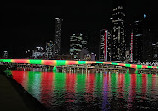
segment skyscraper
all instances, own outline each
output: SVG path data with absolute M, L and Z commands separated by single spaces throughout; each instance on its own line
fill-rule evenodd
M 135 62 L 142 61 L 143 49 L 143 29 L 142 25 L 143 27 L 142 22 L 141 20 L 136 20 L 132 25 L 133 40 L 133 51 L 132 49 L 133 61 Z
M 153 62 L 158 62 L 158 42 L 154 43 L 152 45 L 152 57 L 153 55 L 152 59 L 153 57 Z
M 55 34 L 54 47 L 54 53 L 55 57 L 56 55 L 60 55 L 61 53 L 61 27 L 63 19 L 59 18 L 55 18 Z
M 112 53 L 112 61 L 116 61 L 125 60 L 125 28 L 124 30 L 125 26 L 124 24 L 125 22 L 125 18 L 124 3 L 126 1 L 122 0 L 113 0 L 113 4 L 112 17 L 112 28 L 113 26 L 112 33 L 112 48 L 111 46 L 112 50 L 111 49 Z
M 79 56 L 79 54 L 83 48 L 86 48 L 87 40 L 86 41 L 83 37 L 83 34 L 79 33 L 80 34 L 74 34 L 71 36 L 70 37 L 70 55 L 73 55 L 75 57 L 73 58 L 77 60 L 80 59 Z
M 107 61 L 107 30 L 106 29 L 102 29 L 101 31 L 100 29 L 100 42 L 99 55 L 99 60 L 102 61 Z
M 44 49 L 43 47 L 36 47 L 35 50 L 32 50 L 32 58 L 36 59 L 40 59 L 44 57 L 45 54 Z
M 52 59 L 54 56 L 54 51 L 53 53 L 54 45 L 52 41 L 48 41 L 50 42 L 46 43 L 46 48 L 45 57 L 48 59 Z
M 107 35 L 107 61 L 111 61 L 112 57 L 112 36 L 111 31 L 108 30 Z
M 132 24 L 133 40 L 133 58 L 134 62 L 144 62 L 148 61 L 148 62 L 152 61 L 152 36 L 153 36 L 150 31 L 149 23 L 149 19 L 148 16 L 142 17 L 144 16 L 140 17 L 138 18 L 140 19 L 135 20 Z
M 3 58 L 8 58 L 8 51 L 3 51 Z
M 99 56 L 99 60 L 102 61 L 111 61 L 111 42 L 112 44 L 111 39 L 111 34 L 108 30 L 104 29 L 103 29 L 101 30 L 100 31 L 100 41 Z

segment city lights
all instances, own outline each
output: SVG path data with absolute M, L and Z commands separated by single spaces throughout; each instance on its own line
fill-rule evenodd
M 158 110 L 158 31 L 157 12 L 158 8 L 156 0 L 147 2 L 142 0 L 109 0 L 93 1 L 83 0 L 74 1 L 64 0 L 61 2 L 58 0 L 50 0 L 52 1 L 34 3 L 10 2 L 2 3 L 2 9 L 0 53 L 0 96 L 1 100 L 0 109 L 2 111 L 26 111 L 30 110 L 45 111 L 135 111 Z

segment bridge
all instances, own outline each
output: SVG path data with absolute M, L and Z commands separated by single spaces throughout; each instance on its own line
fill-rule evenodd
M 129 68 L 140 69 L 158 69 L 158 66 L 153 66 L 143 65 L 133 64 L 125 63 L 109 62 L 92 61 L 82 61 L 66 60 L 48 60 L 32 59 L 0 59 L 0 62 L 3 63 L 20 63 L 35 64 L 44 65 L 55 66 L 70 65 L 86 64 L 104 64 L 117 66 L 121 66 Z

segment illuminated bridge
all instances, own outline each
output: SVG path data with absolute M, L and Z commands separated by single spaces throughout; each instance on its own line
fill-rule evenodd
M 44 65 L 55 66 L 70 65 L 86 64 L 105 64 L 109 65 L 122 66 L 130 68 L 139 69 L 144 69 L 142 68 L 149 69 L 158 69 L 158 66 L 152 66 L 142 65 L 132 64 L 124 63 L 108 62 L 92 61 L 81 61 L 65 60 L 47 60 L 31 59 L 0 59 L 0 62 L 5 63 L 20 63 L 35 64 Z

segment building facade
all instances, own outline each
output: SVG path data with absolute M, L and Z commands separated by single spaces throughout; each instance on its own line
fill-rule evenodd
M 107 61 L 111 61 L 112 59 L 112 42 L 113 44 L 112 39 L 112 33 L 113 32 L 109 31 L 107 33 Z
M 133 34 L 133 49 L 132 51 L 130 50 L 133 54 L 133 62 L 151 62 L 152 60 L 152 38 L 153 36 L 151 32 L 150 33 L 149 23 L 148 19 L 146 16 L 145 19 L 142 15 L 142 18 L 140 18 L 134 21 L 132 25 L 132 29 L 131 31 Z
M 46 46 L 45 50 L 46 48 L 45 53 L 45 58 L 50 59 L 51 59 L 55 56 L 54 51 L 54 45 L 52 41 L 50 41 L 46 43 Z
M 55 57 L 56 55 L 60 55 L 61 53 L 61 27 L 63 19 L 59 18 L 55 18 L 55 34 L 54 47 L 54 53 Z
M 153 62 L 158 62 L 158 42 L 154 43 L 152 45 L 152 54 Z
M 36 47 L 36 49 L 34 50 L 32 50 L 32 58 L 36 59 L 40 59 L 44 58 L 45 52 L 44 53 L 44 48 L 42 47 Z
M 105 29 L 101 29 L 103 30 L 100 30 L 100 42 L 99 55 L 99 60 L 102 61 L 107 61 L 107 32 L 109 32 Z
M 3 58 L 8 58 L 8 51 L 3 51 Z
M 143 29 L 142 24 L 140 20 L 136 20 L 138 21 L 134 21 L 133 27 L 132 31 L 133 29 L 132 33 L 133 31 L 133 49 L 132 53 L 133 57 L 133 62 L 135 62 L 142 61 L 143 47 Z
M 112 43 L 111 34 L 108 30 L 104 29 L 100 30 L 100 41 L 99 56 L 99 60 L 102 61 L 111 61 L 111 51 Z
M 79 33 L 80 34 L 74 34 L 71 36 L 70 37 L 70 55 L 73 55 L 75 60 L 79 60 L 80 58 L 80 53 L 84 47 L 85 50 L 87 46 L 87 39 L 86 41 L 83 37 L 83 34 Z
M 112 48 L 111 46 L 112 52 L 112 61 L 124 61 L 125 59 L 125 52 L 126 48 L 125 43 L 125 16 L 124 5 L 125 1 L 123 0 L 113 0 L 113 5 L 112 16 L 111 21 L 112 19 Z

